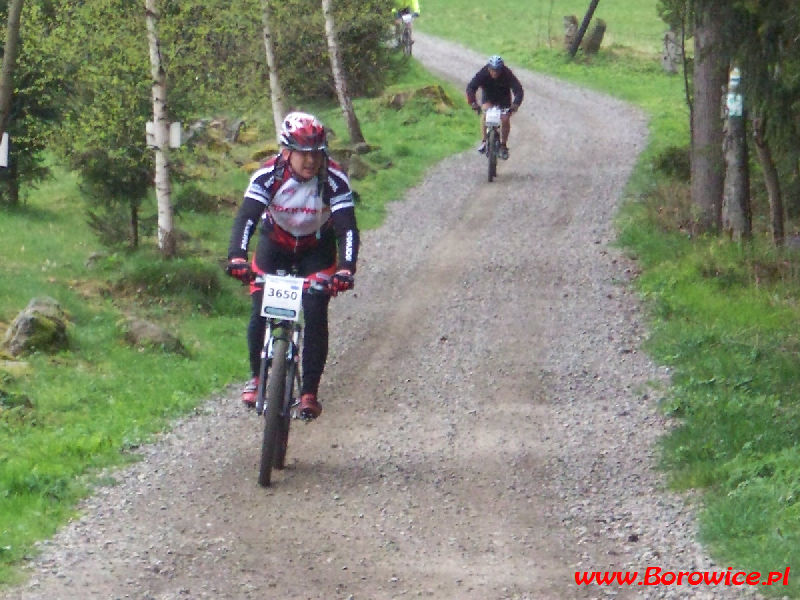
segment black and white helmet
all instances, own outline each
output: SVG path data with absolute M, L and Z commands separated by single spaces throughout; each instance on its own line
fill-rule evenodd
M 504 62 L 501 56 L 497 55 L 492 55 L 488 60 L 487 65 L 490 69 L 497 70 L 501 69 L 504 65 Z

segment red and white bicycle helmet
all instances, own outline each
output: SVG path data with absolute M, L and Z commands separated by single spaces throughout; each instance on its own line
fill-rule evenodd
M 311 114 L 296 111 L 288 113 L 282 123 L 280 135 L 280 144 L 291 150 L 307 152 L 327 149 L 327 135 L 324 127 L 320 121 Z

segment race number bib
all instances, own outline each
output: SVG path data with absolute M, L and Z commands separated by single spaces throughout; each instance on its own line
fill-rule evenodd
M 493 106 L 486 109 L 485 118 L 485 122 L 488 127 L 499 126 L 501 122 L 501 117 L 502 111 L 499 107 Z
M 268 318 L 276 318 L 297 321 L 302 307 L 303 278 L 287 276 L 265 275 L 264 280 L 263 295 L 261 315 Z

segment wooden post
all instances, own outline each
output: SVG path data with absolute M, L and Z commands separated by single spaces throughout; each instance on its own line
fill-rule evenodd
M 569 50 L 570 57 L 574 57 L 588 28 L 590 22 L 600 0 L 592 0 L 577 34 L 575 37 Z

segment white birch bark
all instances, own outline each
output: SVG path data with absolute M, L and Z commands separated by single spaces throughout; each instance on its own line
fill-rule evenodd
M 176 246 L 173 218 L 173 208 L 171 203 L 168 154 L 169 142 L 169 124 L 166 106 L 167 98 L 166 74 L 162 64 L 159 39 L 157 33 L 157 18 L 156 0 L 145 0 L 147 30 L 149 45 L 152 79 L 153 119 L 153 128 L 155 151 L 155 167 L 154 180 L 158 212 L 158 246 L 165 259 L 175 256 Z
M 331 0 L 322 0 L 322 8 L 324 16 L 326 36 L 333 77 L 337 94 L 342 111 L 346 120 L 352 145 L 363 144 L 365 141 L 348 92 L 346 78 L 342 65 L 341 57 L 335 32 L 335 27 L 331 4 Z
M 274 50 L 274 43 L 271 32 L 271 11 L 270 0 L 262 0 L 262 20 L 266 59 L 268 70 L 273 118 L 275 126 L 276 137 L 279 136 L 283 119 L 286 113 L 284 102 L 284 94 L 280 84 Z

